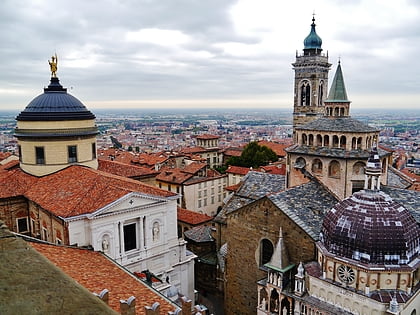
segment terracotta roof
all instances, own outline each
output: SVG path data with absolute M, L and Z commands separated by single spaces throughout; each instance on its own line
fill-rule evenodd
M 243 149 L 244 148 L 228 148 L 224 150 L 223 154 L 226 156 L 234 156 L 238 157 L 241 156 Z
M 207 134 L 204 134 L 196 136 L 197 139 L 208 140 L 217 139 L 221 138 L 220 137 L 216 135 Z
M 286 175 L 286 166 L 285 164 L 282 164 L 278 165 L 273 165 L 261 166 L 260 169 L 265 172 L 267 173 L 281 175 Z
M 237 184 L 225 187 L 225 190 L 228 191 L 236 191 L 241 185 L 241 183 L 237 183 Z
M 226 173 L 229 173 L 242 175 L 246 175 L 251 169 L 246 167 L 234 166 L 229 166 L 227 170 L 226 169 Z
M 185 182 L 187 180 L 194 176 L 193 174 L 186 173 L 181 170 L 182 169 L 176 168 L 166 168 L 162 170 L 160 174 L 156 176 L 156 180 L 159 181 L 176 184 L 181 184 Z
M 126 164 L 130 164 L 132 160 L 136 157 L 134 153 L 123 150 L 116 149 L 112 148 L 108 149 L 104 149 L 98 150 L 98 159 L 109 159 L 115 161 L 121 162 Z
M 0 152 L 0 161 L 5 159 L 12 155 L 10 152 Z
M 174 197 L 176 194 L 146 184 L 138 181 L 95 170 L 87 167 L 74 165 L 52 174 L 38 178 L 24 173 L 20 168 L 5 172 L 0 172 L 0 197 L 4 198 L 22 195 L 26 197 L 57 216 L 66 217 L 70 217 L 93 212 L 131 192 L 135 192 L 156 197 Z
M 419 182 L 420 180 L 420 176 L 414 173 L 413 172 L 406 168 L 405 168 L 400 171 L 409 177 L 417 182 Z
M 183 172 L 191 174 L 195 174 L 199 171 L 207 166 L 207 163 L 205 163 L 193 162 L 186 166 L 182 169 Z
M 132 178 L 136 177 L 153 176 L 159 173 L 151 170 L 151 169 L 143 167 L 127 164 L 120 162 L 108 160 L 98 159 L 98 170 L 116 175 L 126 177 Z
M 160 164 L 166 161 L 169 157 L 162 153 L 155 153 L 151 154 L 145 153 L 141 153 L 132 161 L 141 165 L 146 165 L 152 167 L 153 167 L 157 164 Z
M 192 225 L 196 225 L 205 223 L 211 221 L 213 218 L 210 216 L 193 211 L 178 207 L 177 210 L 177 217 L 178 221 L 181 221 Z
M 194 146 L 196 147 L 186 147 L 182 148 L 181 152 L 183 153 L 190 154 L 194 154 L 198 153 L 207 152 L 208 150 L 208 149 L 198 146 Z
M 54 264 L 61 269 L 68 275 L 91 292 L 99 293 L 104 289 L 109 289 L 109 306 L 118 312 L 120 311 L 119 301 L 128 299 L 131 295 L 136 297 L 136 314 L 145 314 L 144 307 L 150 306 L 155 302 L 160 302 L 160 311 L 166 315 L 169 311 L 173 311 L 176 307 L 161 295 L 114 262 L 101 253 L 83 249 L 37 243 L 30 243 L 36 250 L 47 258 Z
M 286 153 L 284 149 L 291 145 L 289 144 L 281 144 L 269 141 L 260 141 L 259 140 L 258 145 L 267 147 L 274 151 L 277 155 L 278 156 L 282 156 L 282 157 L 286 156 Z

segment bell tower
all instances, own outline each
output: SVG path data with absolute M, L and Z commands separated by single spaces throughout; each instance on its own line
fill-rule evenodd
M 292 65 L 295 72 L 294 87 L 294 100 L 293 123 L 293 127 L 303 125 L 324 115 L 324 102 L 327 96 L 328 88 L 328 75 L 331 65 L 328 61 L 328 54 L 322 53 L 322 39 L 317 35 L 316 30 L 315 18 L 313 16 L 312 21 L 310 34 L 304 39 L 304 45 L 303 54 L 296 53 L 296 60 Z

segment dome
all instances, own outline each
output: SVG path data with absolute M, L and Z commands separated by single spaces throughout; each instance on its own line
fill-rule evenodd
M 327 250 L 332 254 L 370 264 L 407 264 L 419 255 L 420 247 L 419 242 L 420 230 L 414 218 L 407 209 L 395 201 L 388 195 L 381 191 L 375 190 L 361 190 L 339 203 L 326 214 L 322 225 L 321 240 Z
M 34 98 L 16 118 L 19 121 L 51 121 L 74 120 L 86 120 L 95 119 L 94 114 L 89 111 L 77 98 L 67 93 L 67 89 L 62 87 L 57 77 L 51 77 L 50 85 L 46 88 L 44 88 L 44 93 Z
M 322 40 L 317 34 L 315 28 L 315 18 L 313 18 L 312 21 L 311 27 L 311 31 L 309 35 L 305 38 L 304 43 L 304 49 L 315 49 L 322 50 L 321 45 L 322 47 Z

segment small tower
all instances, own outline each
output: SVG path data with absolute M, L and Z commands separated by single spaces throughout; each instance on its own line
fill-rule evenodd
M 296 61 L 292 64 L 295 72 L 294 87 L 294 101 L 293 124 L 294 127 L 305 124 L 324 115 L 324 101 L 327 97 L 328 81 L 328 74 L 331 65 L 328 61 L 328 55 L 322 53 L 322 39 L 317 35 L 316 30 L 315 18 L 313 16 L 310 34 L 305 38 L 304 43 L 303 55 L 296 54 Z
M 44 93 L 34 98 L 16 118 L 17 124 L 14 134 L 18 141 L 20 165 L 21 169 L 35 176 L 42 176 L 53 173 L 73 164 L 83 165 L 96 169 L 98 165 L 96 153 L 96 137 L 98 130 L 95 121 L 95 117 L 78 99 L 67 93 L 67 89 L 60 84 L 59 79 L 56 75 L 57 67 L 57 57 L 54 57 L 50 63 L 51 71 L 51 80 L 49 86 L 44 89 Z
M 341 62 L 339 61 L 335 75 L 330 90 L 328 97 L 324 102 L 325 106 L 325 115 L 329 117 L 338 117 L 349 116 L 349 112 L 350 102 L 348 99 L 344 82 L 341 66 Z
M 306 289 L 305 284 L 305 279 L 303 263 L 301 261 L 297 269 L 298 272 L 297 273 L 295 276 L 295 284 L 294 293 L 299 296 L 302 296 L 305 292 Z
M 365 180 L 364 189 L 376 190 L 380 190 L 380 176 L 382 172 L 381 166 L 381 162 L 379 157 L 378 152 L 376 147 L 373 147 L 369 157 L 367 163 L 365 171 Z

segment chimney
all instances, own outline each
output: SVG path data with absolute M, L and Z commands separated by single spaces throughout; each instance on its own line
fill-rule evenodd
M 130 296 L 127 300 L 120 300 L 120 311 L 121 315 L 135 315 L 136 313 L 135 307 L 136 305 L 136 299 L 134 296 Z
M 160 304 L 157 302 L 155 302 L 151 307 L 149 306 L 145 306 L 145 311 L 146 315 L 160 315 Z
M 181 297 L 182 315 L 192 315 L 192 300 L 191 300 L 184 296 Z
M 108 305 L 109 297 L 109 293 L 108 289 L 104 289 L 98 294 L 94 292 L 93 294 Z

